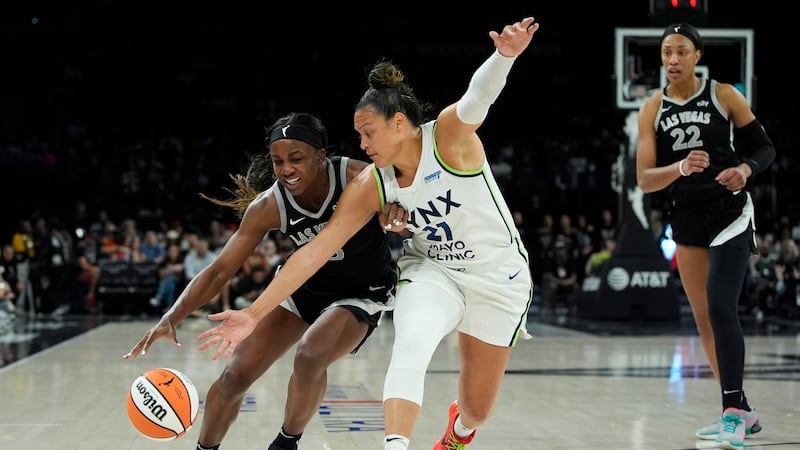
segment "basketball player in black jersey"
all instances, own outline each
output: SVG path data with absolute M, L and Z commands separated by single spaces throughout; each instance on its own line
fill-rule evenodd
M 290 378 L 283 426 L 268 450 L 296 449 L 302 433 L 318 409 L 327 388 L 327 367 L 341 357 L 356 352 L 379 323 L 383 312 L 392 308 L 397 274 L 385 231 L 376 216 L 345 244 L 322 268 L 261 322 L 250 337 L 238 346 L 230 362 L 208 391 L 197 449 L 218 449 L 228 429 L 236 418 L 246 391 L 272 364 L 297 343 L 293 373 Z M 124 358 L 133 358 L 149 350 L 154 341 L 165 337 L 178 347 L 175 325 L 214 297 L 271 230 L 279 230 L 289 236 L 297 249 L 312 240 L 329 219 L 346 184 L 367 165 L 364 161 L 326 155 L 327 132 L 321 121 L 310 114 L 292 113 L 277 120 L 267 132 L 269 155 L 255 155 L 246 176 L 235 176 L 237 198 L 227 201 L 205 198 L 239 211 L 242 216 L 240 225 L 215 261 L 190 282 L 174 304 Z
M 745 187 L 748 179 L 766 169 L 774 160 L 775 148 L 741 92 L 732 85 L 696 76 L 695 67 L 703 53 L 703 43 L 696 28 L 688 24 L 675 24 L 666 28 L 662 36 L 660 51 L 668 85 L 646 100 L 638 112 L 637 180 L 644 193 L 668 189 L 673 237 L 677 244 L 677 263 L 682 283 L 691 305 L 703 347 L 722 390 L 722 418 L 712 424 L 697 431 L 696 437 L 716 440 L 716 447 L 738 449 L 743 447 L 744 437 L 761 429 L 755 410 L 749 406 L 743 390 L 745 343 L 738 316 L 738 303 L 750 256 L 755 252 L 753 202 Z M 735 148 L 732 140 L 734 126 L 742 138 Z

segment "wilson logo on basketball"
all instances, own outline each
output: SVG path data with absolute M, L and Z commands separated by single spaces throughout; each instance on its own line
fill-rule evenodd
M 147 408 L 152 412 L 153 416 L 157 418 L 161 421 L 163 421 L 168 411 L 161 405 L 158 402 L 151 393 L 150 393 L 142 382 L 138 382 L 135 387 L 142 396 L 142 405 Z
M 178 370 L 169 368 L 159 368 L 146 371 L 131 383 L 126 402 L 126 409 L 131 423 L 140 434 L 150 439 L 158 441 L 167 441 L 179 438 L 184 435 L 196 420 L 199 409 L 199 397 L 196 387 L 186 375 Z

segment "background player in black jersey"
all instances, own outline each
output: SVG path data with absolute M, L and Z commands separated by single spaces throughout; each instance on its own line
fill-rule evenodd
M 695 67 L 702 56 L 703 44 L 697 29 L 688 23 L 667 26 L 662 36 L 660 51 L 668 85 L 645 101 L 638 111 L 637 183 L 645 193 L 668 188 L 671 203 L 670 218 L 677 247 L 677 263 L 682 283 L 691 305 L 703 346 L 722 391 L 722 418 L 712 424 L 697 431 L 696 436 L 702 439 L 715 439 L 717 447 L 738 449 L 743 447 L 744 436 L 761 430 L 756 411 L 749 406 L 743 390 L 745 342 L 738 316 L 738 302 L 750 255 L 755 251 L 753 202 L 745 189 L 748 178 L 764 170 L 775 158 L 774 146 L 753 113 L 743 94 L 730 84 L 695 76 Z M 733 146 L 733 126 L 742 138 L 742 145 Z
M 295 344 L 299 342 L 289 383 L 283 426 L 269 449 L 296 449 L 302 433 L 318 409 L 327 388 L 327 367 L 341 357 L 356 352 L 379 323 L 382 313 L 393 306 L 396 271 L 390 252 L 387 236 L 377 217 L 369 222 L 311 278 L 263 320 L 249 337 L 238 346 L 230 362 L 210 388 L 207 396 L 197 449 L 217 449 L 230 426 L 236 418 L 246 391 L 270 366 Z M 327 132 L 322 122 L 311 114 L 293 113 L 279 119 L 267 131 L 269 155 L 255 155 L 246 176 L 234 176 L 236 198 L 228 201 L 208 199 L 237 209 L 242 216 L 240 225 L 214 262 L 191 280 L 176 302 L 123 358 L 133 358 L 149 350 L 154 341 L 165 337 L 179 347 L 175 326 L 191 313 L 210 301 L 241 266 L 270 230 L 280 230 L 289 236 L 297 248 L 310 241 L 329 219 L 345 185 L 368 164 L 362 161 L 326 155 Z

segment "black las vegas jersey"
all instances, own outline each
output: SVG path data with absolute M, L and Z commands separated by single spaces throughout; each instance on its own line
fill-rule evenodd
M 388 237 L 380 225 L 377 215 L 360 230 L 309 279 L 293 296 L 313 297 L 313 301 L 333 300 L 350 297 L 369 298 L 379 302 L 386 302 L 388 292 L 393 292 L 396 280 L 395 266 L 390 251 Z M 293 197 L 281 184 L 276 182 L 274 186 L 274 194 L 279 206 L 281 218 L 281 231 L 291 238 L 296 249 L 311 241 L 324 227 L 334 212 L 339 198 L 347 183 L 346 172 L 348 157 L 328 157 L 327 166 L 330 183 L 328 195 L 318 211 L 309 211 L 298 205 Z
M 667 88 L 663 88 L 663 99 L 654 123 L 656 134 L 658 166 L 668 165 L 685 158 L 692 149 L 705 150 L 710 156 L 710 165 L 703 173 L 694 173 L 686 177 L 680 177 L 670 186 L 669 191 L 674 206 L 678 208 L 689 208 L 730 197 L 734 194 L 714 180 L 721 170 L 741 164 L 741 157 L 736 153 L 733 143 L 733 123 L 722 108 L 716 95 L 716 80 L 703 78 L 701 88 L 695 95 L 684 101 L 677 101 L 667 96 Z M 738 196 L 743 201 L 745 196 Z

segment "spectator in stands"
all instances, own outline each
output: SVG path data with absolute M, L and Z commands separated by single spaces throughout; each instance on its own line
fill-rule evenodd
M 557 237 L 553 245 L 553 249 L 544 269 L 543 278 L 546 306 L 559 317 L 563 318 L 574 312 L 579 291 L 579 277 L 576 259 L 570 245 L 569 238 L 562 235 Z
M 158 233 L 154 229 L 149 229 L 145 231 L 144 239 L 139 247 L 139 251 L 142 255 L 145 261 L 149 261 L 159 263 L 164 260 L 167 255 L 167 251 L 165 245 L 160 241 Z
M 192 248 L 186 254 L 183 261 L 184 267 L 184 274 L 187 280 L 193 279 L 200 271 L 213 262 L 217 255 L 212 251 L 210 249 L 209 241 L 202 237 L 197 239 Z
M 758 321 L 763 320 L 764 314 L 768 312 L 774 305 L 776 294 L 776 273 L 775 269 L 777 257 L 772 251 L 773 247 L 773 238 L 771 234 L 762 236 L 756 236 L 757 254 L 750 259 L 750 275 L 752 278 L 753 287 L 752 296 L 745 308 L 754 315 Z
M 105 258 L 101 251 L 100 245 L 92 234 L 90 234 L 78 243 L 76 251 L 77 260 L 79 271 L 77 279 L 82 286 L 85 293 L 85 301 L 78 305 L 73 305 L 78 310 L 87 310 L 90 312 L 96 312 L 96 290 L 101 274 L 101 260 Z
M 196 242 L 200 239 L 200 235 L 195 228 L 191 226 L 187 228 L 182 230 L 179 235 L 179 242 L 181 251 L 185 255 L 195 247 Z M 210 241 L 207 246 L 210 250 Z
M 241 309 L 249 306 L 266 287 L 273 278 L 263 265 L 258 264 L 252 266 L 249 271 L 235 278 L 230 287 L 234 299 L 233 306 L 237 309 Z
M 796 242 L 788 236 L 782 240 L 780 254 L 774 266 L 776 281 L 775 289 L 777 298 L 776 305 L 779 315 L 793 319 L 797 317 L 800 310 L 800 251 Z
M 586 215 L 582 213 L 578 213 L 575 220 L 576 224 L 576 228 L 578 232 L 583 234 L 590 239 L 590 245 L 593 244 L 592 239 L 597 233 L 594 223 L 590 221 Z
M 593 252 L 596 250 L 593 244 L 592 235 L 594 232 L 594 226 L 588 220 L 584 214 L 577 214 L 576 219 L 575 234 L 577 250 L 575 256 L 575 263 L 578 268 L 582 268 L 586 267 L 588 261 Z M 578 271 L 578 285 L 581 285 L 586 271 Z
M 43 262 L 42 274 L 48 276 L 49 284 L 48 289 L 43 289 L 43 310 L 51 312 L 57 316 L 67 311 L 70 305 L 77 302 L 81 295 L 78 291 L 79 285 L 77 281 L 78 266 L 75 257 L 75 245 L 72 231 L 67 228 L 59 217 L 55 216 L 50 219 L 50 242 L 47 261 Z
M 612 256 L 616 246 L 616 240 L 613 238 L 606 238 L 603 243 L 602 248 L 597 251 L 592 253 L 586 262 L 585 267 L 585 272 L 586 276 L 599 276 L 602 265 Z
M 32 261 L 32 271 L 33 277 L 31 283 L 32 293 L 34 301 L 33 306 L 33 311 L 38 312 L 44 312 L 43 303 L 43 299 L 46 289 L 50 286 L 49 269 L 49 262 L 52 242 L 50 227 L 45 217 L 38 216 L 33 220 L 32 232 L 34 244 L 35 255 Z
M 137 233 L 134 232 L 130 233 L 126 233 L 122 235 L 123 242 L 118 248 L 118 256 L 115 260 L 122 261 L 126 261 L 132 263 L 139 263 L 146 262 L 147 258 L 141 251 L 141 247 L 142 241 L 141 236 Z
M 540 223 L 535 232 L 533 240 L 533 249 L 532 256 L 534 259 L 532 265 L 532 269 L 534 285 L 538 286 L 542 280 L 543 274 L 543 270 L 548 260 L 548 255 L 552 249 L 552 244 L 555 237 L 554 220 L 552 214 L 546 213 L 541 216 Z
M 117 230 L 117 226 L 110 218 L 107 210 L 102 209 L 97 212 L 97 219 L 91 223 L 88 228 L 88 234 L 99 236 L 113 235 Z
M 279 252 L 276 240 L 271 238 L 267 238 L 262 242 L 263 250 L 263 254 L 266 262 L 266 266 L 273 268 L 277 267 L 285 261 L 281 256 Z
M 555 236 L 556 240 L 561 240 L 566 243 L 568 251 L 573 259 L 577 260 L 580 253 L 580 242 L 577 229 L 574 225 L 571 216 L 563 212 L 559 217 L 555 232 Z
M 276 239 L 279 255 L 284 262 L 292 254 L 294 250 L 294 246 L 292 240 L 284 233 L 279 232 L 275 233 L 277 237 L 277 241 Z
M 165 234 L 165 246 L 174 243 L 178 243 L 181 252 L 188 251 L 188 246 L 185 250 L 182 246 L 184 235 L 184 230 L 181 221 L 173 221 L 167 226 L 167 230 Z
M 36 266 L 36 254 L 35 243 L 32 224 L 29 219 L 19 219 L 16 230 L 12 236 L 11 244 L 14 250 L 17 266 L 17 278 L 22 285 L 22 289 L 16 293 L 17 301 L 18 306 L 23 307 L 27 304 L 31 312 L 35 313 L 37 302 L 33 295 L 38 295 L 40 283 L 38 269 Z
M 184 262 L 185 256 L 181 253 L 179 243 L 175 242 L 168 245 L 166 257 L 159 262 L 159 282 L 156 294 L 150 301 L 151 306 L 160 310 L 163 307 L 165 311 L 170 309 L 175 302 L 179 289 L 182 289 L 186 282 Z
M 209 244 L 212 249 L 221 249 L 230 237 L 230 230 L 224 225 L 222 221 L 215 219 L 209 220 L 209 229 L 208 236 Z
M 260 266 L 270 272 L 273 266 L 268 263 L 264 250 L 264 246 L 259 244 L 247 258 L 237 273 L 236 277 L 240 277 L 249 276 L 255 266 Z
M 25 287 L 24 281 L 19 279 L 18 272 L 18 263 L 14 247 L 10 244 L 3 244 L 0 253 L 0 275 L 9 286 L 15 297 L 19 295 Z
M 188 283 L 197 276 L 201 271 L 212 263 L 218 255 L 210 249 L 210 244 L 207 238 L 203 237 L 199 237 L 195 242 L 193 247 L 185 256 L 183 261 L 185 278 Z M 226 310 L 230 309 L 229 293 L 227 283 L 210 303 L 211 303 L 216 310 Z
M 11 286 L 3 277 L 0 271 L 0 316 L 5 315 L 11 315 L 15 314 L 16 310 L 15 303 L 14 305 L 15 294 Z
M 525 220 L 525 215 L 523 211 L 519 210 L 514 210 L 512 213 L 514 224 L 518 231 L 521 239 L 527 248 L 533 248 L 532 243 L 532 237 L 529 228 L 528 224 Z
M 612 211 L 606 207 L 601 213 L 600 222 L 596 227 L 597 233 L 594 243 L 598 248 L 602 247 L 604 242 L 608 239 L 612 239 L 616 241 L 617 237 L 617 228 Z

